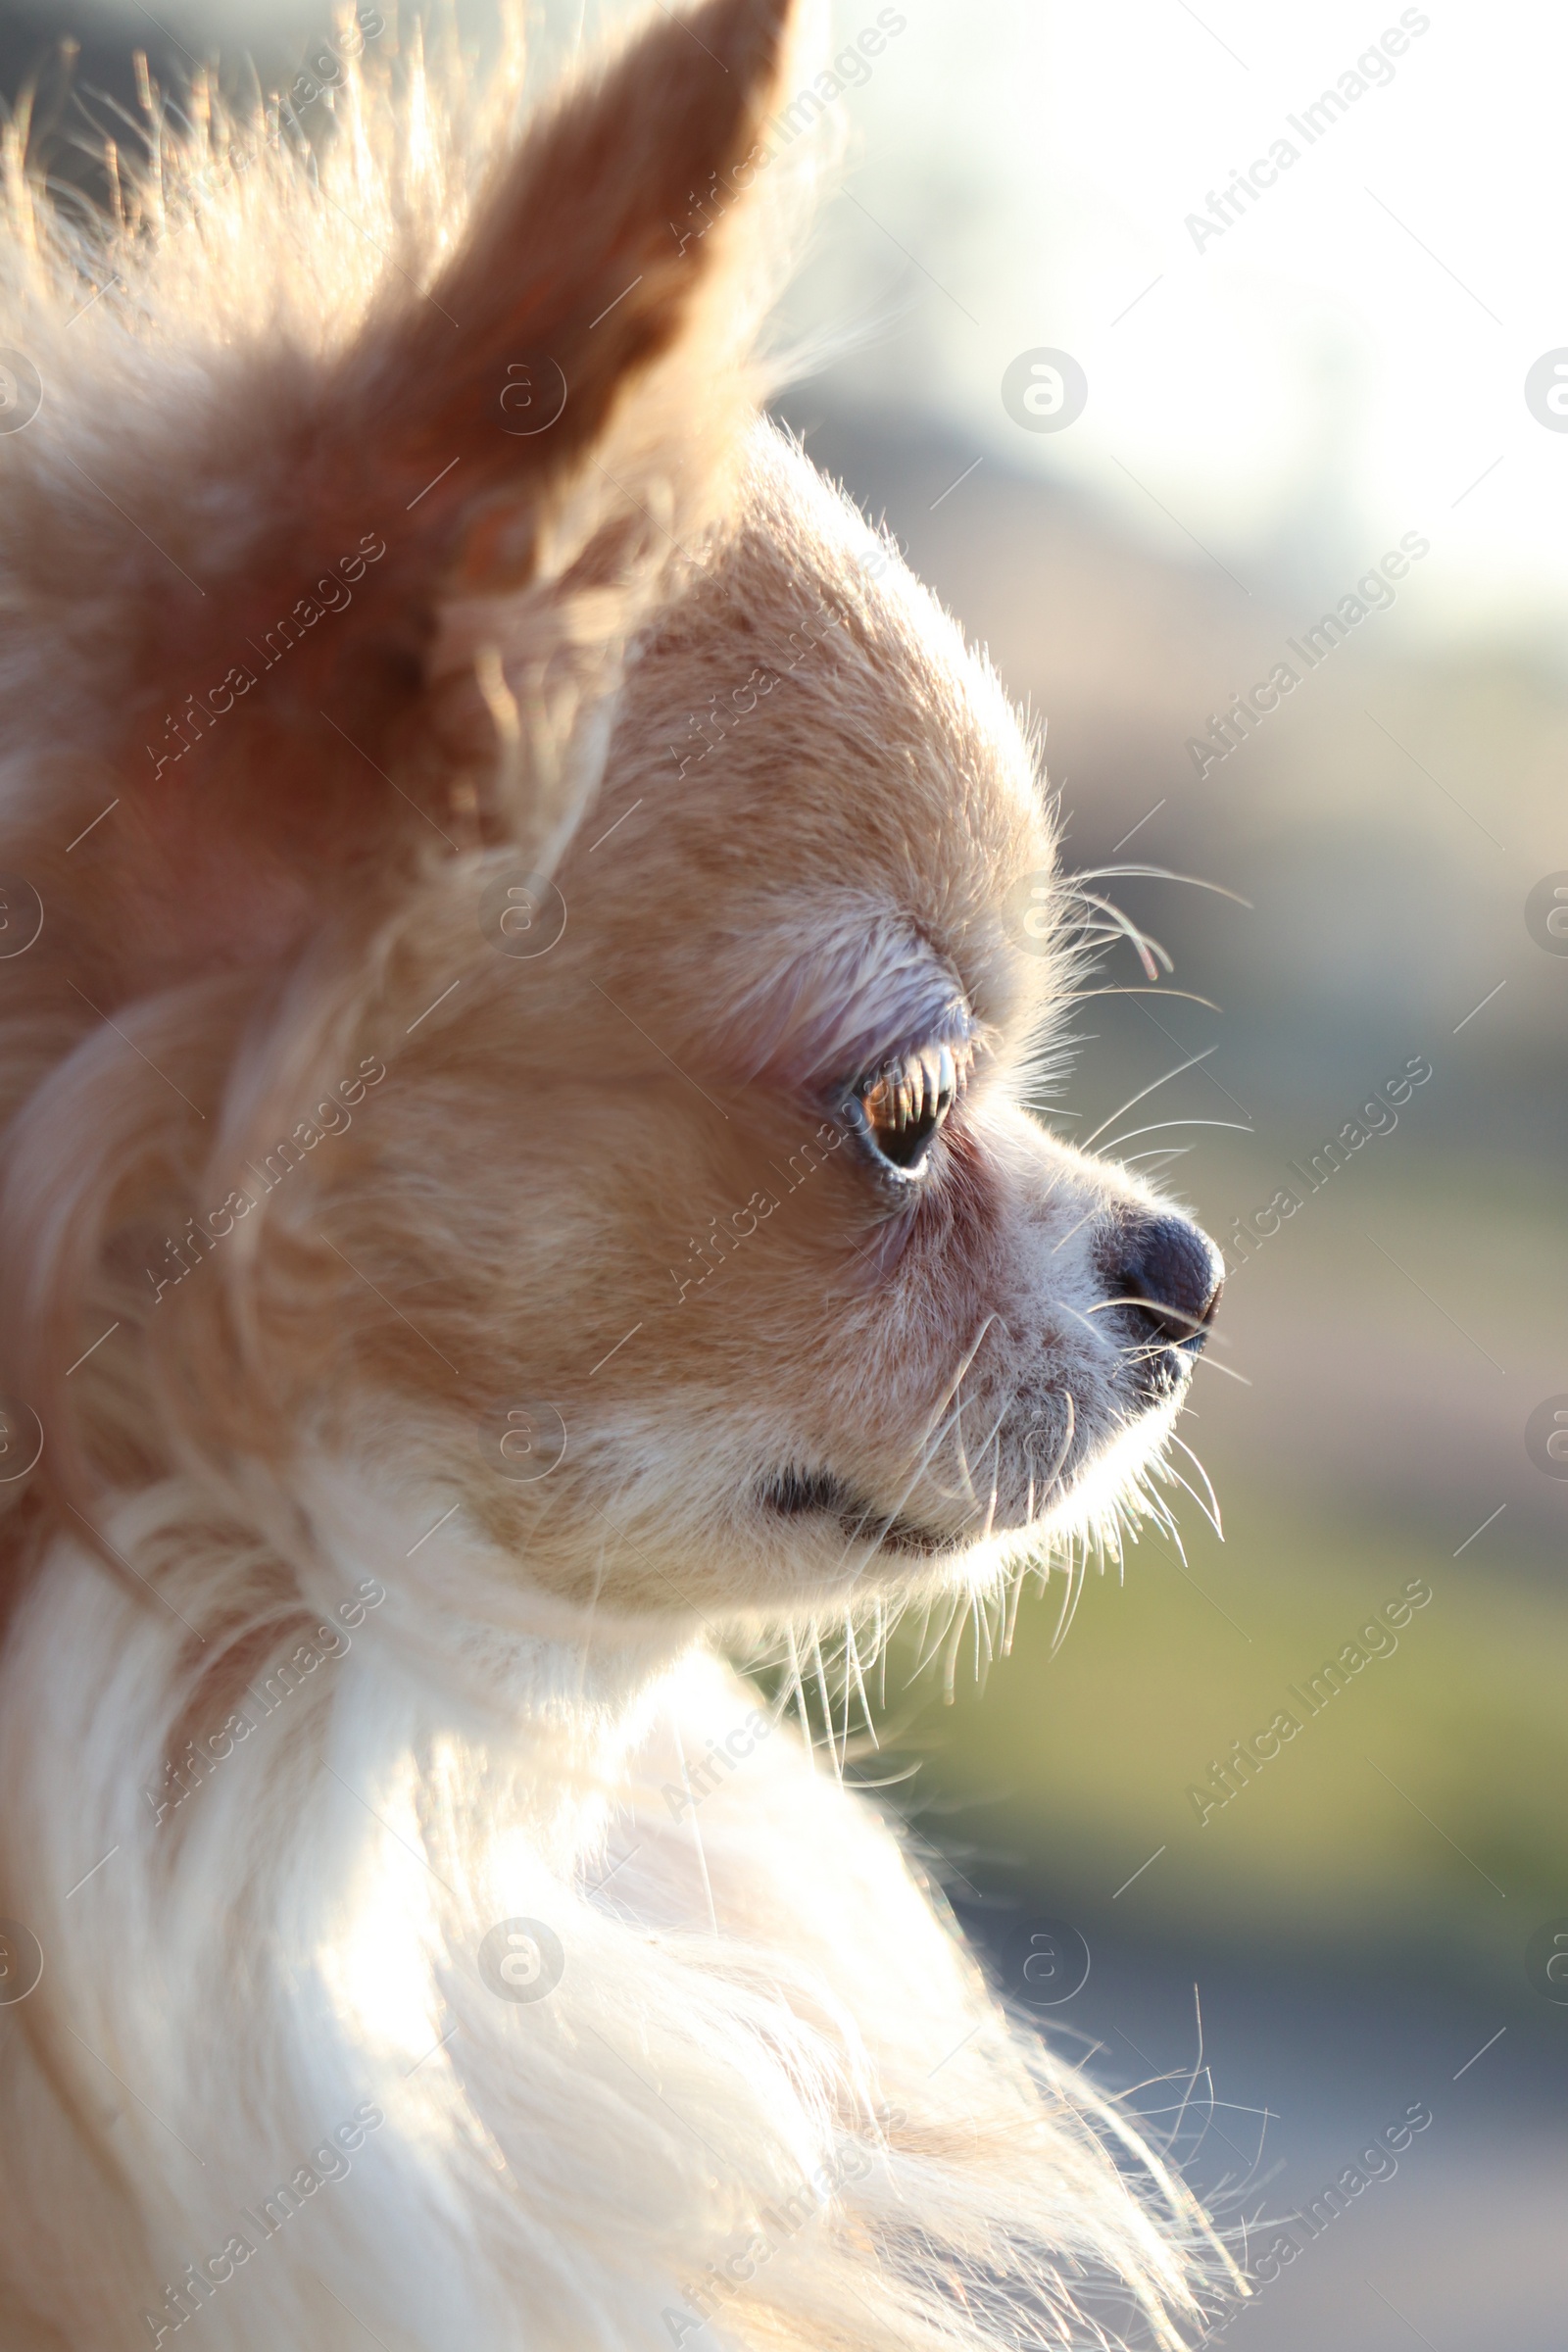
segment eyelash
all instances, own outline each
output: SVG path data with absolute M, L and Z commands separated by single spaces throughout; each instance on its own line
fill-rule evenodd
M 849 1120 L 880 1169 L 904 1183 L 920 1182 L 929 1167 L 933 1142 L 961 1096 L 972 1067 L 975 1050 L 968 1040 L 946 1038 L 932 1041 L 874 1067 L 851 1088 L 845 1106 Z

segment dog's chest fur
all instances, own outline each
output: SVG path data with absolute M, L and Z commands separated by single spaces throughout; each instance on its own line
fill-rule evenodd
M 247 1672 L 216 1676 L 207 1707 L 190 1699 L 193 1644 L 175 1617 L 119 1593 L 89 1557 L 61 1553 L 35 1587 L 7 1656 L 0 1710 L 11 1759 L 28 1753 L 13 1838 L 37 1874 L 24 1898 L 53 1965 L 72 1980 L 66 2014 L 107 2115 L 93 2120 L 124 2175 L 99 2188 L 95 2258 L 71 2299 L 106 2346 L 197 2328 L 215 2346 L 337 2346 L 345 2305 L 390 2345 L 681 2341 L 721 2305 L 740 2315 L 759 2278 L 785 2306 L 821 2266 L 827 2210 L 885 2182 L 915 2084 L 959 2083 L 981 2054 L 954 2055 L 985 2013 L 971 1970 L 926 1905 L 890 1833 L 710 1658 L 624 1653 L 588 1688 L 580 1642 L 465 1629 L 438 1596 L 473 1592 L 498 1566 L 449 1526 L 417 1544 L 420 1510 L 394 1511 L 345 1473 L 317 1481 L 328 1542 L 316 1613 L 239 1650 Z M 110 1521 L 109 1538 L 130 1560 L 158 1555 L 182 1617 L 199 1609 L 202 1579 L 234 1576 L 220 1549 L 168 1573 L 182 1498 L 172 1491 Z M 56 2305 L 77 2222 L 41 2203 L 9 2216 L 7 2257 Z M 9 2121 L 34 2110 L 43 2089 L 15 2038 L 7 2049 Z
M 885 1826 L 710 1657 L 634 1655 L 588 1687 L 580 1641 L 452 1631 L 497 1562 L 417 1503 L 399 1510 L 340 1469 L 317 1474 L 318 1609 L 245 1648 L 220 1714 L 191 1713 L 192 1642 L 176 1617 L 118 1592 L 95 1560 L 62 1551 L 33 1589 L 8 1649 L 0 1697 L 18 1891 L 55 1969 L 69 2065 L 93 2108 L 85 2131 L 50 2097 L 31 2049 L 12 2034 L 0 2070 L 6 2138 L 42 2134 L 41 2160 L 0 2218 L 0 2257 L 29 2302 L 107 2349 L 192 2333 L 219 2352 L 342 2352 L 348 2309 L 391 2350 L 685 2343 L 707 2322 L 736 2345 L 915 2342 L 865 2266 L 871 2245 L 913 2278 L 922 2231 L 985 2240 L 998 2198 L 1038 2207 L 1033 2226 L 1083 2260 L 1155 2252 L 1152 2231 L 1105 2199 L 1102 2169 L 1050 2059 L 1015 2042 Z M 191 1545 L 189 1499 L 172 1489 L 113 1518 L 109 1539 L 192 1618 L 206 1578 L 256 1583 L 257 1561 Z M 203 1764 L 171 1783 L 163 1764 L 188 1721 Z M 55 2342 L 19 2320 L 7 2350 Z M 845 2331 L 846 2295 L 871 2298 Z M 87 2213 L 94 2256 L 75 2258 Z

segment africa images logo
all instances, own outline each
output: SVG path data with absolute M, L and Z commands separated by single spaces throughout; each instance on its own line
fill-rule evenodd
M 562 1940 L 546 1923 L 530 1918 L 514 1918 L 500 1922 L 487 1933 L 478 1948 L 477 1965 L 482 1981 L 494 1995 L 512 2004 L 527 2004 L 546 1998 L 561 1981 L 566 1962 Z
M 1069 353 L 1051 347 L 1043 347 L 1019 353 L 1004 373 L 1001 389 L 1003 405 L 1014 422 L 1033 432 L 1055 432 L 1072 424 L 1084 411 L 1088 397 L 1088 381 L 1083 368 Z
M 32 421 L 42 404 L 42 382 L 37 370 L 25 354 L 14 349 L 0 349 L 0 434 L 20 431 Z

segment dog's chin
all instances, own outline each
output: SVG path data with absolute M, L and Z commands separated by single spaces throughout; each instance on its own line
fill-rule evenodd
M 904 1485 L 891 1504 L 821 1462 L 791 1464 L 760 1484 L 756 1502 L 762 1518 L 795 1535 L 819 1578 L 824 1554 L 840 1563 L 831 1584 L 881 1586 L 963 1580 L 978 1560 L 1002 1564 L 1088 1534 L 1100 1535 L 1138 1505 L 1144 1475 L 1157 1467 L 1185 1398 L 1201 1339 L 1161 1350 L 1141 1367 L 1135 1411 L 1100 1437 L 1082 1426 L 1066 1459 L 1047 1465 L 1043 1484 L 1031 1478 L 1029 1464 L 997 1492 L 927 1496 Z

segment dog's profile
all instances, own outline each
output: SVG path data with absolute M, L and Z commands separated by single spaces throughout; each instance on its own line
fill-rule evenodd
M 18 123 L 8 133 L 0 459 L 4 1545 L 0 1728 L 0 2333 L 5 2352 L 116 2352 L 181 2339 L 220 2352 L 930 2351 L 1187 2340 L 1237 2276 L 1186 2188 L 1117 2108 L 1004 2009 L 896 1832 L 724 1660 L 770 1631 L 810 1680 L 819 1627 L 845 1627 L 845 1687 L 908 1599 L 1005 1600 L 1026 1567 L 1116 1541 L 1169 1437 L 1219 1284 L 1210 1245 L 1140 1180 L 1063 1146 L 1023 1107 L 1069 989 L 1081 908 L 1056 882 L 1041 776 L 1000 685 L 886 544 L 761 416 L 758 343 L 794 172 L 769 125 L 810 69 L 787 0 L 713 0 L 668 13 L 517 126 L 510 58 L 471 101 L 393 32 L 340 75 L 307 140 L 273 105 L 222 110 L 198 79 L 178 127 L 148 91 L 150 161 L 109 157 L 109 220 L 84 231 L 44 200 Z

